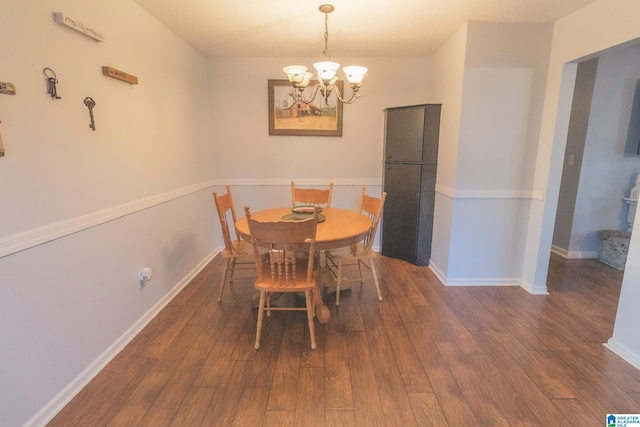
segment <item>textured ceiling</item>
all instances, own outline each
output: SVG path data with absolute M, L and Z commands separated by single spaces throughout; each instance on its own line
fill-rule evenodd
M 336 56 L 425 56 L 430 54 L 468 21 L 505 22 L 553 22 L 588 4 L 594 0 L 399 0 L 384 2 L 373 0 L 332 0 L 336 10 L 329 15 L 329 51 Z M 134 0 L 143 8 L 190 44 L 207 56 L 320 56 L 324 46 L 324 15 L 317 10 L 323 1 L 297 0 L 233 0 L 229 1 L 209 0 Z

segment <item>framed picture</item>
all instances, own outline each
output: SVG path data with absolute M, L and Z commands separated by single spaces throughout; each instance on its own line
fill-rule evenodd
M 308 104 L 301 101 L 296 101 L 294 94 L 297 89 L 293 88 L 289 80 L 268 80 L 269 120 L 269 135 L 293 135 L 316 136 L 342 136 L 342 115 L 343 103 L 339 101 L 334 90 L 326 101 L 319 91 L 314 100 Z M 302 94 L 306 100 L 312 95 L 317 81 L 312 81 Z M 336 85 L 342 94 L 343 91 L 343 81 L 336 81 Z

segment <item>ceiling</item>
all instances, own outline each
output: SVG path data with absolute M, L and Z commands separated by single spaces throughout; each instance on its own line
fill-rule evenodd
M 328 15 L 329 51 L 334 56 L 376 57 L 399 56 L 428 56 L 468 21 L 505 22 L 553 22 L 588 4 L 594 0 L 398 0 L 392 1 L 358 0 L 331 0 L 336 10 Z M 229 1 L 211 0 L 133 0 L 144 9 L 202 53 L 212 57 L 237 56 L 256 57 L 321 56 L 324 45 L 324 14 L 317 10 L 324 0 L 233 0 Z

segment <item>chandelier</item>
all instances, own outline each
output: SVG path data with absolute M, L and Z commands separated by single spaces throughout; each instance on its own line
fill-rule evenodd
M 303 93 L 309 84 L 310 80 L 313 76 L 313 73 L 307 71 L 307 67 L 300 65 L 295 65 L 284 67 L 283 70 L 292 84 L 294 89 L 294 95 L 295 101 L 301 101 L 308 104 L 313 102 L 319 91 L 323 98 L 327 99 L 333 90 L 340 101 L 347 104 L 352 104 L 360 96 L 358 90 L 363 86 L 368 69 L 360 66 L 351 66 L 343 67 L 343 71 L 352 90 L 351 96 L 347 99 L 343 97 L 335 83 L 338 79 L 336 73 L 340 66 L 340 64 L 330 61 L 330 55 L 328 49 L 328 14 L 334 10 L 334 6 L 327 4 L 319 6 L 319 11 L 325 14 L 325 24 L 324 41 L 325 45 L 323 53 L 324 61 L 313 63 L 317 73 L 318 84 L 316 84 L 310 97 L 305 99 Z

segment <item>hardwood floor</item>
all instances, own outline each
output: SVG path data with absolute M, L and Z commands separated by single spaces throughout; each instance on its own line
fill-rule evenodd
M 241 276 L 226 290 L 221 305 L 216 302 L 222 263 L 217 257 L 76 397 L 47 425 L 54 426 L 465 426 L 553 425 L 604 426 L 607 413 L 640 413 L 640 372 L 601 345 L 611 337 L 623 273 L 594 260 L 568 260 L 552 255 L 548 285 L 550 296 L 534 296 L 517 287 L 443 287 L 428 268 L 420 268 L 392 258 L 377 257 L 383 301 L 377 302 L 374 284 L 356 285 L 341 295 L 341 307 L 335 307 L 333 293 L 324 298 L 331 309 L 331 321 L 323 326 L 316 321 L 317 350 L 311 351 L 304 312 L 276 312 L 264 322 L 261 350 L 253 350 L 257 312 L 249 306 L 254 291 L 251 278 Z

